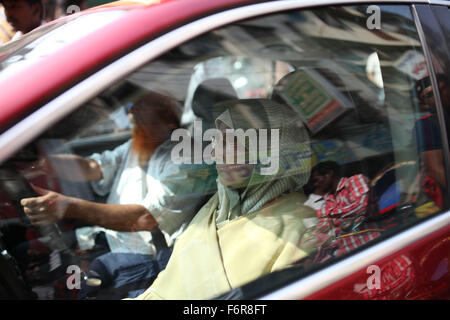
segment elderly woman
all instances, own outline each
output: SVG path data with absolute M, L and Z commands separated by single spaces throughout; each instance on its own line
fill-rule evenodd
M 249 145 L 252 141 L 244 143 L 247 160 L 256 157 L 256 163 L 237 164 L 224 156 L 224 164 L 219 163 L 217 153 L 225 154 L 229 151 L 225 147 L 222 152 L 215 147 L 214 153 L 219 176 L 217 180 L 218 191 L 198 213 L 183 234 L 178 238 L 166 269 L 159 274 L 153 285 L 137 298 L 140 299 L 206 299 L 216 296 L 271 272 L 286 267 L 308 255 L 307 249 L 302 249 L 300 245 L 308 227 L 308 220 L 316 218 L 315 210 L 303 205 L 307 197 L 300 191 L 310 176 L 310 163 L 311 155 L 307 132 L 295 112 L 286 106 L 280 105 L 268 100 L 250 100 L 227 101 L 221 104 L 223 112 L 216 120 L 216 127 L 227 140 L 230 136 L 225 133 L 238 129 L 253 129 L 257 132 L 268 132 L 272 142 L 268 151 L 269 156 L 279 154 L 279 167 L 274 174 L 262 174 L 264 166 L 263 151 L 258 149 L 257 155 L 251 153 L 256 150 Z M 261 139 L 262 135 L 258 135 L 258 145 L 261 149 Z M 228 146 L 232 144 L 223 141 L 222 146 Z

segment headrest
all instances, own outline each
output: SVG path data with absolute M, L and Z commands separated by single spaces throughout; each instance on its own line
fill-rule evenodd
M 214 79 L 209 79 L 201 83 L 197 88 L 194 93 L 192 103 L 192 108 L 195 115 L 207 121 L 213 120 L 212 107 L 216 104 L 220 102 L 235 99 L 237 98 L 237 94 L 233 87 L 228 79 L 224 78 L 212 78 Z

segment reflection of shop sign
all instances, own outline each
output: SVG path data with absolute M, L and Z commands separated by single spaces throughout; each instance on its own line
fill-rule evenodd
M 299 146 L 287 148 L 283 150 L 283 156 L 280 160 L 281 164 L 281 168 L 289 174 L 293 172 L 305 172 L 310 169 L 311 153 L 310 147 L 303 144 Z
M 310 130 L 315 133 L 319 131 L 336 118 L 346 111 L 345 104 L 343 102 L 345 99 L 335 87 L 317 73 L 312 70 L 302 70 L 296 71 L 285 85 L 280 93 L 281 97 L 291 106 L 297 111 Z
M 384 153 L 392 151 L 392 138 L 390 133 L 388 129 L 383 127 L 378 127 L 364 126 L 355 131 L 349 132 L 344 135 L 344 139 L 345 139 L 348 147 L 352 149 L 356 157 L 362 159 L 366 157 L 375 156 Z
M 358 159 L 350 148 L 346 144 L 341 141 L 337 140 L 322 140 L 324 141 L 319 141 L 311 143 L 311 146 L 314 152 L 317 156 L 317 162 L 325 161 L 328 160 L 332 160 L 338 162 L 339 164 L 343 164 L 358 160 Z
M 412 50 L 409 50 L 398 59 L 394 64 L 395 68 L 407 74 L 413 78 L 417 80 L 421 79 L 429 74 L 428 72 L 424 56 L 422 54 Z
M 392 150 L 392 138 L 389 133 L 390 132 L 384 131 L 379 130 L 368 134 L 364 137 L 363 144 L 362 142 L 363 146 L 380 152 L 387 152 Z
M 284 177 L 300 174 L 310 173 L 311 167 L 311 161 L 312 157 L 311 148 L 309 143 L 303 143 L 295 146 L 283 147 L 280 151 L 279 165 L 279 169 L 277 173 L 276 172 L 277 179 Z M 272 176 L 263 175 L 259 174 L 259 170 L 254 170 L 251 182 L 253 184 L 258 184 L 273 178 Z

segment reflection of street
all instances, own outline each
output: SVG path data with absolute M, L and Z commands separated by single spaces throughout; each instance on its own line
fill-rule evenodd
M 377 96 L 377 104 L 382 105 L 384 104 L 385 95 L 381 69 L 379 60 L 378 55 L 375 51 L 369 55 L 366 65 L 366 71 L 368 79 L 376 86 Z
M 293 69 L 293 67 L 286 63 L 281 61 L 273 61 L 250 57 L 241 56 L 222 56 L 224 57 L 213 58 L 200 63 L 194 66 L 194 72 L 191 77 L 185 102 L 185 113 L 192 108 L 192 102 L 195 92 L 200 84 L 204 83 L 207 79 L 217 79 L 221 78 L 226 79 L 230 82 L 239 99 L 254 98 L 269 98 L 271 93 L 276 80 L 277 80 Z M 220 92 L 222 92 L 221 88 L 214 88 Z M 227 88 L 223 88 L 225 93 Z

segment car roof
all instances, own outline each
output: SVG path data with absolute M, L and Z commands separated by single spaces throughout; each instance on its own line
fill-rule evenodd
M 9 88 L 5 90 L 0 90 L 0 127 L 6 128 L 16 119 L 58 95 L 61 91 L 91 74 L 112 60 L 127 53 L 141 44 L 182 24 L 211 13 L 257 1 L 237 0 L 219 0 L 209 1 L 187 0 L 135 0 L 133 1 L 119 1 L 110 3 L 55 20 L 31 32 L 20 39 L 25 43 L 23 47 L 33 43 L 37 34 L 41 37 L 47 33 L 44 29 L 56 29 L 62 25 L 74 20 L 82 18 L 88 15 L 105 14 L 105 12 L 122 11 L 122 15 L 96 30 L 90 31 L 77 40 L 70 41 L 53 52 L 41 56 L 29 63 L 25 63 L 15 70 L 0 71 L 0 88 Z M 5 56 L 1 57 L 0 63 L 22 49 L 17 47 L 12 53 L 8 52 Z M 34 40 L 27 44 L 26 39 Z

